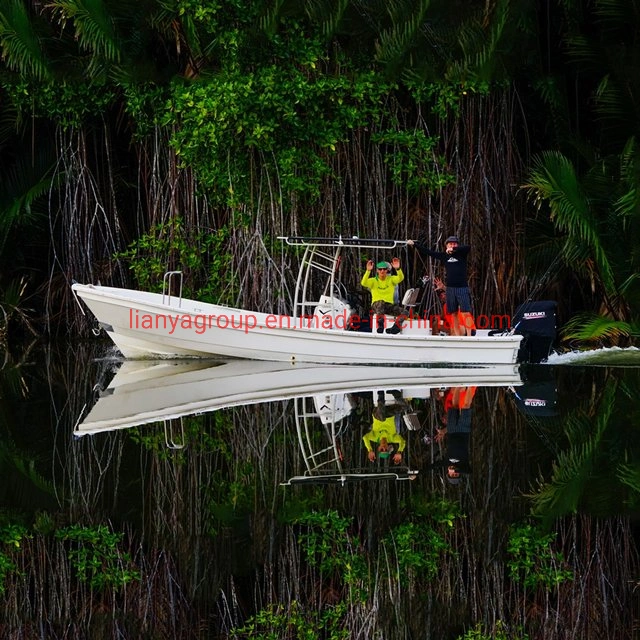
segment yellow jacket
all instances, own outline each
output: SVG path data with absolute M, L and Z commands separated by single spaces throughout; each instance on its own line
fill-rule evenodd
M 370 277 L 370 272 L 366 271 L 361 281 L 361 285 L 371 290 L 372 296 L 372 303 L 382 301 L 394 304 L 394 293 L 397 285 L 404 280 L 404 275 L 401 269 L 396 269 L 396 275 L 388 275 L 383 281 L 377 277 Z
M 371 431 L 363 436 L 363 441 L 368 451 L 372 451 L 373 443 L 378 443 L 382 438 L 386 438 L 389 444 L 398 444 L 398 453 L 404 450 L 406 443 L 405 439 L 396 431 L 395 420 L 395 416 L 391 416 L 383 421 L 378 420 L 374 417 Z

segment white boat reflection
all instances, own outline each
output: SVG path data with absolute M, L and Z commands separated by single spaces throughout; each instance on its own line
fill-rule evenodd
M 434 387 L 474 385 L 481 386 L 512 386 L 522 384 L 517 364 L 456 368 L 436 368 L 413 366 L 374 366 L 324 365 L 242 360 L 220 361 L 194 359 L 185 361 L 169 360 L 150 361 L 126 360 L 86 416 L 75 428 L 74 436 L 83 436 L 214 411 L 224 408 L 295 398 L 320 397 L 335 394 L 351 394 L 379 388 L 397 389 L 407 397 L 426 397 Z

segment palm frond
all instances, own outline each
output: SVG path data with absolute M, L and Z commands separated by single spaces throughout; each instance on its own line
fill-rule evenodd
M 632 287 L 636 285 L 640 282 L 640 273 L 634 272 L 625 280 L 619 285 L 619 289 L 622 294 L 627 294 Z
M 627 486 L 634 492 L 640 494 L 640 467 L 627 464 L 620 464 L 617 469 L 617 477 L 622 484 Z
M 468 74 L 476 79 L 488 81 L 494 80 L 496 76 L 496 68 L 500 55 L 500 47 L 509 19 L 509 3 L 504 0 L 501 0 L 494 5 L 491 17 L 486 26 L 482 23 L 467 22 L 467 29 L 461 30 L 461 38 L 460 43 L 464 53 L 463 58 Z M 486 21 L 489 16 L 484 16 Z
M 38 80 L 46 80 L 52 77 L 49 61 L 43 49 L 40 36 L 22 0 L 11 0 L 4 3 L 0 10 L 0 47 L 2 51 L 2 57 L 7 67 L 27 77 L 31 76 Z
M 527 182 L 522 186 L 538 208 L 544 204 L 548 205 L 551 216 L 559 230 L 564 231 L 578 242 L 585 243 L 588 247 L 598 268 L 598 273 L 606 290 L 611 293 L 615 292 L 613 272 L 599 230 L 596 216 L 590 201 L 580 183 L 573 164 L 561 153 L 550 151 L 543 153 L 535 158 Z
M 277 32 L 281 18 L 281 12 L 286 0 L 274 0 L 272 6 L 268 6 L 258 21 L 260 29 L 268 35 L 272 36 Z
M 38 335 L 33 325 L 32 319 L 33 309 L 26 307 L 28 280 L 26 276 L 22 276 L 12 280 L 2 288 L 4 289 L 0 293 L 0 334 L 6 340 L 9 323 L 17 321 L 19 325 L 30 333 L 35 337 Z
M 628 338 L 640 336 L 640 326 L 636 323 L 629 323 L 591 314 L 581 314 L 566 322 L 562 331 L 563 338 L 569 340 L 590 341 L 613 340 L 617 340 L 622 337 Z
M 408 3 L 397 0 L 389 3 L 389 10 L 392 20 L 392 24 L 380 34 L 377 49 L 376 59 L 380 62 L 393 66 L 408 56 L 418 42 L 431 0 L 420 0 L 416 3 Z
M 631 137 L 625 145 L 620 157 L 620 178 L 624 191 L 613 204 L 614 209 L 617 215 L 623 218 L 634 218 L 639 219 L 640 213 L 640 190 L 637 185 L 640 185 L 640 152 L 635 137 Z
M 122 59 L 122 42 L 115 29 L 114 19 L 103 0 L 51 0 L 49 6 L 58 17 L 59 23 L 63 26 L 70 20 L 73 24 L 76 38 L 82 50 L 103 58 L 108 62 L 119 63 Z
M 7 164 L 0 178 L 0 256 L 4 252 L 6 244 L 14 235 L 17 228 L 25 229 L 42 219 L 46 219 L 46 197 L 54 184 L 52 180 L 52 170 L 55 160 L 52 150 L 43 145 L 35 155 L 25 154 L 18 156 L 11 165 Z M 60 175 L 55 179 L 62 180 L 64 176 Z M 37 206 L 42 202 L 42 207 Z
M 553 467 L 551 481 L 541 484 L 536 492 L 530 495 L 534 506 L 534 512 L 549 519 L 576 512 L 580 503 L 585 499 L 585 491 L 593 476 L 593 469 L 597 468 L 604 435 L 609 424 L 613 410 L 616 385 L 609 385 L 605 391 L 599 404 L 600 412 L 594 421 L 592 416 L 581 413 L 568 416 L 564 423 L 564 430 L 569 442 L 569 448 L 558 455 Z M 589 494 L 589 500 L 597 500 L 597 496 Z

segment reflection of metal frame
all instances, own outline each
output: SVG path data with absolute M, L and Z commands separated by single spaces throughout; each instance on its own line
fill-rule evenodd
M 295 417 L 298 440 L 308 473 L 312 474 L 319 471 L 323 467 L 331 464 L 335 464 L 339 472 L 343 474 L 342 463 L 342 456 L 337 443 L 338 433 L 337 426 L 343 419 L 336 419 L 335 404 L 332 402 L 332 415 L 324 414 L 325 419 L 321 419 L 315 403 L 311 404 L 315 397 L 308 397 L 295 398 Z M 316 432 L 314 424 L 319 418 L 325 434 L 329 441 L 329 445 L 314 451 L 313 437 Z
M 412 470 L 407 467 L 399 467 L 391 471 L 387 469 L 376 471 L 369 469 L 344 469 L 343 458 L 339 445 L 339 439 L 346 427 L 345 420 L 349 415 L 353 406 L 346 398 L 346 394 L 334 394 L 330 395 L 295 397 L 295 416 L 297 437 L 306 468 L 305 474 L 292 477 L 281 485 L 286 486 L 294 484 L 344 484 L 370 480 L 410 480 L 418 474 L 418 470 Z M 319 432 L 325 439 L 322 445 L 315 445 Z M 318 430 L 318 422 L 322 428 Z
M 411 480 L 418 474 L 417 470 L 399 468 L 393 472 L 375 472 L 367 471 L 359 472 L 322 474 L 313 476 L 305 474 L 300 476 L 294 476 L 287 481 L 281 483 L 281 486 L 288 486 L 296 484 L 339 484 L 343 486 L 348 483 L 352 483 L 370 480 Z

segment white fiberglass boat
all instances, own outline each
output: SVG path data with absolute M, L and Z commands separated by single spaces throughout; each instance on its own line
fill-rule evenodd
M 380 251 L 404 246 L 406 242 L 357 239 L 283 237 L 287 244 L 305 248 L 297 280 L 293 315 L 287 316 L 262 313 L 190 300 L 166 292 L 172 277 L 180 272 L 165 275 L 165 293 L 161 294 L 96 285 L 73 283 L 72 290 L 89 308 L 100 324 L 126 358 L 150 357 L 217 356 L 271 361 L 343 364 L 514 364 L 517 360 L 522 336 L 512 330 L 493 335 L 478 328 L 476 336 L 433 335 L 429 318 L 409 317 L 401 333 L 395 335 L 362 330 L 363 319 L 356 317 L 337 278 L 342 252 L 351 249 Z M 326 279 L 323 296 L 311 296 L 312 281 L 316 283 L 318 272 Z M 375 318 L 370 323 L 377 326 Z

